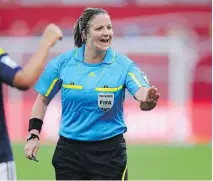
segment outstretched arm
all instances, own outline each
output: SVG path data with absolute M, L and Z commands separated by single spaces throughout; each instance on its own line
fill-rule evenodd
M 151 110 L 156 106 L 160 95 L 155 87 L 150 85 L 150 84 L 145 74 L 137 67 L 135 63 L 132 63 L 127 74 L 126 82 L 126 86 L 129 91 L 136 100 L 140 102 L 140 109 L 144 111 Z

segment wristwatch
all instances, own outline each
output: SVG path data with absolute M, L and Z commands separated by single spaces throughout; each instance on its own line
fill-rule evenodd
M 39 139 L 37 140 L 40 140 L 39 136 L 35 134 L 31 133 L 27 136 L 27 142 L 32 139 L 37 138 Z

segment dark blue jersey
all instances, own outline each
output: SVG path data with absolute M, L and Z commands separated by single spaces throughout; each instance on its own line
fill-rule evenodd
M 10 143 L 8 135 L 5 117 L 4 111 L 3 98 L 2 84 L 4 83 L 8 85 L 13 86 L 13 80 L 15 76 L 16 73 L 21 69 L 14 61 L 9 58 L 9 56 L 0 49 L 0 163 L 13 160 L 13 157 Z

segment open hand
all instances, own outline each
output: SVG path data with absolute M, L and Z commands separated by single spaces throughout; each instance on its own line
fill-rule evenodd
M 152 87 L 148 89 L 147 95 L 145 100 L 140 100 L 140 109 L 144 111 L 149 111 L 153 109 L 157 104 L 160 94 L 158 93 L 157 88 L 156 89 L 153 85 Z

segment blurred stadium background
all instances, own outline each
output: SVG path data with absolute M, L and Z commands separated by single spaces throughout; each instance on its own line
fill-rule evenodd
M 138 105 L 128 93 L 125 105 L 125 117 L 128 130 L 125 136 L 128 144 L 129 180 L 151 180 L 212 180 L 212 150 L 211 146 L 212 136 L 212 31 L 212 0 L 30 0 L 0 0 L 0 46 L 9 52 L 10 56 L 22 65 L 26 63 L 38 44 L 40 36 L 47 24 L 51 22 L 55 23 L 62 28 L 65 36 L 63 40 L 52 49 L 49 59 L 63 52 L 73 48 L 72 29 L 75 22 L 86 7 L 99 7 L 106 8 L 111 16 L 115 35 L 113 46 L 116 51 L 124 53 L 134 60 L 137 64 L 147 75 L 149 81 L 159 89 L 161 96 L 158 107 L 150 112 L 142 112 L 138 109 Z M 49 180 L 54 179 L 54 172 L 51 162 L 52 156 L 58 136 L 57 132 L 60 119 L 61 108 L 59 95 L 52 101 L 45 118 L 42 134 L 41 148 L 38 154 L 39 163 L 34 163 L 24 158 L 23 150 L 27 134 L 28 121 L 32 107 L 37 95 L 34 89 L 24 93 L 5 86 L 4 93 L 5 107 L 9 132 L 13 145 L 17 168 L 17 175 L 19 180 Z

